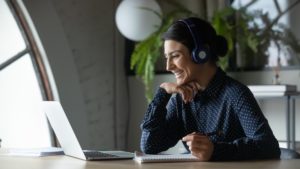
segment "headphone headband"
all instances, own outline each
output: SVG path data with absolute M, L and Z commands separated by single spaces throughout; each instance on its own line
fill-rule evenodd
M 195 63 L 202 64 L 208 61 L 209 56 L 208 55 L 209 53 L 202 42 L 201 37 L 199 36 L 196 24 L 190 19 L 185 19 L 183 20 L 179 20 L 179 22 L 181 22 L 185 24 L 189 31 L 193 39 L 194 44 L 194 48 L 191 53 L 192 57 L 192 58 Z

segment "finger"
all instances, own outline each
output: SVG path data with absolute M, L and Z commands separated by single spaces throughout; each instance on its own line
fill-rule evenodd
M 186 141 L 186 144 L 189 146 L 195 147 L 204 148 L 208 147 L 210 144 L 211 143 L 205 140 L 207 139 L 200 139 L 202 138 L 198 139 L 200 138 L 196 138 L 190 141 Z
M 188 146 L 190 151 L 192 152 L 199 153 L 204 153 L 206 152 L 211 148 L 207 145 L 205 145 L 201 143 L 195 144 L 197 143 L 190 142 L 189 145 L 191 146 Z
M 197 82 L 196 81 L 193 81 L 189 83 L 194 86 L 195 89 L 196 87 L 196 90 L 201 90 L 202 89 L 201 85 Z
M 193 91 L 191 91 L 191 95 L 190 96 L 192 97 L 189 98 L 191 102 L 193 98 L 194 100 L 194 98 L 198 92 L 199 91 L 197 86 L 196 82 L 191 82 L 186 85 L 187 86 Z
M 190 150 L 192 155 L 200 159 L 202 159 L 202 155 L 200 153 L 196 152 Z
M 205 160 L 205 161 L 210 159 L 213 151 L 213 146 L 210 145 L 210 143 L 197 143 L 193 141 L 192 141 L 188 144 L 190 145 L 189 147 L 190 152 L 191 150 L 192 155 L 193 155 L 199 158 L 200 159 Z
M 199 152 L 191 151 L 191 154 L 196 157 L 202 161 L 206 161 L 204 159 L 203 152 Z
M 203 150 L 195 148 L 191 148 L 190 151 L 193 156 L 195 156 L 201 160 L 206 161 L 210 159 L 211 155 L 212 154 L 208 151 L 210 150 Z
M 197 154 L 201 152 L 202 152 L 206 151 L 200 147 L 196 146 L 189 146 L 189 150 L 192 152 L 197 153 Z
M 179 90 L 183 100 L 185 103 L 189 102 L 191 89 L 189 89 L 185 86 L 180 86 L 178 90 Z
M 159 86 L 164 89 L 165 89 L 165 90 L 168 94 L 168 83 L 166 82 L 163 83 Z
M 193 132 L 189 134 L 188 134 L 182 138 L 182 141 L 184 137 L 192 135 L 197 133 L 198 132 Z
M 192 142 L 191 141 L 187 141 L 186 144 L 188 147 L 191 147 Z
M 193 99 L 193 89 L 189 86 L 185 86 L 183 87 L 185 98 L 185 100 L 189 102 L 190 101 Z
M 185 142 L 192 141 L 194 136 L 192 135 L 187 135 L 183 137 L 182 140 L 183 141 L 187 141 Z
M 186 103 L 189 102 L 189 98 L 190 98 L 189 94 L 190 96 L 189 91 L 188 89 L 184 89 L 184 93 L 183 91 L 184 95 L 183 93 L 184 97 L 184 100 Z
M 194 89 L 193 86 L 192 86 L 188 84 L 183 86 L 185 90 L 186 89 L 189 93 L 193 93 Z
M 195 141 L 193 140 L 204 142 L 205 141 L 209 141 L 209 138 L 208 137 L 204 135 L 200 135 L 196 133 L 191 134 L 187 135 L 182 138 L 182 141 Z
M 186 97 L 185 99 L 186 95 L 185 96 L 184 91 L 182 87 L 178 86 L 177 89 L 178 92 L 181 96 L 183 101 L 186 103 Z
M 186 94 L 192 94 L 193 92 L 193 88 L 192 87 L 188 85 L 185 85 L 181 87 L 183 88 L 183 89 Z
M 194 132 L 191 133 L 185 136 L 195 135 L 197 135 L 195 134 L 199 135 L 199 133 L 194 131 Z
M 182 141 L 193 141 L 197 138 L 195 137 L 199 137 L 195 134 L 191 134 L 184 136 L 182 139 Z
M 181 90 L 180 86 L 176 85 L 174 88 L 175 93 L 177 93 L 181 94 Z
M 178 85 L 176 83 L 170 82 L 165 82 L 161 84 L 161 87 L 165 89 L 167 92 L 167 93 L 171 94 L 175 93 L 179 93 L 178 92 L 177 88 L 178 90 Z
M 198 92 L 198 88 L 196 82 L 193 82 L 189 83 L 189 86 L 191 86 L 193 90 L 194 95 L 195 94 Z
M 209 147 L 208 143 L 193 141 L 190 141 L 186 143 L 189 143 L 189 147 L 194 150 L 200 151 L 201 150 L 202 151 L 210 149 L 209 148 Z
M 193 90 L 193 84 L 192 86 L 191 82 L 181 85 L 184 87 L 187 87 Z
M 166 83 L 163 83 L 159 85 L 161 86 L 159 87 L 164 88 L 166 84 Z

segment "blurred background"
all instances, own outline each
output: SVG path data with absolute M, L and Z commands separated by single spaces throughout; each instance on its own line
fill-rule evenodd
M 193 15 L 203 18 L 214 24 L 219 33 L 228 37 L 231 44 L 231 50 L 226 60 L 221 64 L 229 75 L 248 85 L 267 84 L 272 84 L 276 73 L 279 75 L 279 81 L 283 84 L 293 84 L 300 88 L 300 65 L 298 49 L 300 34 L 300 24 L 297 18 L 300 14 L 300 7 L 297 0 L 259 1 L 194 0 L 174 1 L 160 0 L 154 2 L 160 6 L 154 6 L 158 11 L 160 17 L 146 7 L 143 11 L 158 18 L 153 29 L 144 31 L 144 26 L 150 23 L 151 18 L 135 21 L 138 15 L 126 15 L 115 16 L 119 8 L 123 2 L 136 0 L 90 0 L 86 1 L 78 0 L 0 0 L 0 137 L 2 141 L 1 146 L 17 148 L 47 147 L 57 145 L 55 137 L 40 106 L 41 100 L 56 100 L 61 102 L 72 126 L 83 148 L 108 150 L 113 149 L 119 149 L 131 151 L 139 150 L 140 130 L 140 125 L 148 104 L 146 97 L 145 85 L 135 70 L 130 69 L 130 64 L 135 45 L 141 43 L 161 26 L 167 24 L 164 19 L 173 11 L 180 10 L 185 11 L 178 14 L 170 15 L 172 19 Z M 286 146 L 287 135 L 286 130 L 286 99 L 260 99 L 259 103 L 273 130 L 282 147 Z M 173 76 L 164 70 L 164 62 L 159 53 L 154 66 L 153 81 L 150 85 L 153 93 L 162 82 L 175 80 Z M 296 113 L 295 118 L 296 148 L 300 149 L 300 124 L 296 122 L 300 117 L 299 100 L 296 99 Z M 273 34 L 263 34 L 261 30 L 265 30 L 277 16 L 282 14 L 273 27 L 267 30 Z M 249 53 L 241 52 L 243 43 L 238 37 L 246 37 Z M 228 24 L 235 26 L 230 35 L 223 34 L 230 30 L 220 30 Z M 236 15 L 245 15 L 247 20 L 236 20 Z M 261 46 L 265 41 L 258 38 L 269 38 L 265 46 Z M 247 22 L 249 27 L 243 27 L 242 22 Z M 126 31 L 134 34 L 128 36 Z M 122 7 L 126 14 L 126 7 Z M 246 28 L 248 32 L 241 32 Z M 285 12 L 288 7 L 292 8 Z M 233 15 L 231 10 L 235 10 Z

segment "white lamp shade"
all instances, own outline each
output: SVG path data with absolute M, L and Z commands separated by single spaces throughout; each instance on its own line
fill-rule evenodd
M 140 41 L 145 39 L 154 32 L 158 29 L 162 22 L 160 17 L 152 11 L 150 11 L 153 10 L 160 14 L 161 14 L 161 9 L 157 2 L 154 0 L 123 0 L 118 7 L 116 13 L 116 23 L 118 28 L 122 35 L 131 40 L 136 41 Z M 151 9 L 151 10 L 144 9 L 142 8 L 146 8 Z

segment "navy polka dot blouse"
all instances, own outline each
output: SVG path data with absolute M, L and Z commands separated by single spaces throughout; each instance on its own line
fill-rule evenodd
M 197 93 L 192 102 L 185 104 L 178 93 L 172 96 L 163 89 L 159 88 L 153 100 L 150 104 L 148 108 L 141 126 L 142 131 L 141 144 L 141 149 L 144 153 L 155 154 L 164 151 L 173 146 L 183 137 L 193 132 L 208 133 L 217 131 L 217 135 L 209 136 L 214 145 L 214 151 L 211 158 L 212 161 L 257 159 L 276 158 L 280 158 L 280 151 L 278 143 L 268 123 L 250 90 L 244 85 L 226 75 L 219 67 L 217 72 L 205 90 Z

